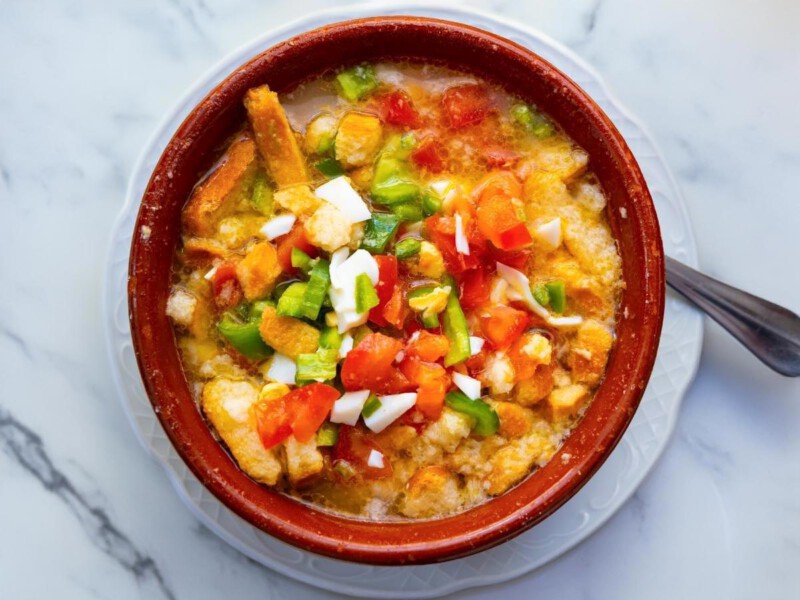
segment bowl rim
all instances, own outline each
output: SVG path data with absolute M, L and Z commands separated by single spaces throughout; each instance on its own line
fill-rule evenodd
M 174 390 L 165 389 L 163 380 L 150 368 L 159 349 L 139 324 L 149 325 L 138 297 L 137 275 L 142 274 L 142 244 L 139 236 L 133 236 L 130 259 L 128 296 L 131 331 L 137 360 L 148 397 L 171 443 L 192 472 L 211 492 L 233 511 L 262 530 L 296 546 L 335 558 L 375 564 L 422 564 L 461 557 L 493 546 L 520 533 L 548 516 L 576 493 L 603 463 L 623 434 L 639 403 L 654 362 L 664 311 L 664 278 L 663 253 L 655 210 L 643 177 L 622 136 L 595 102 L 570 79 L 535 53 L 507 39 L 469 25 L 431 17 L 393 15 L 362 18 L 328 24 L 285 40 L 252 57 L 215 86 L 188 114 L 164 150 L 145 191 L 137 219 L 135 231 L 158 209 L 148 202 L 148 192 L 155 186 L 162 185 L 174 158 L 169 156 L 174 141 L 194 125 L 199 111 L 236 78 L 269 56 L 279 55 L 287 48 L 312 38 L 319 40 L 351 27 L 391 26 L 396 27 L 422 26 L 489 42 L 495 47 L 539 64 L 564 86 L 564 91 L 581 100 L 582 108 L 601 129 L 622 159 L 622 164 L 638 185 L 637 219 L 649 229 L 649 245 L 645 249 L 647 298 L 650 303 L 640 359 L 635 367 L 634 384 L 623 391 L 624 407 L 599 435 L 596 450 L 584 457 L 581 463 L 549 486 L 547 492 L 532 502 L 500 515 L 489 523 L 465 529 L 448 536 L 430 539 L 417 535 L 415 540 L 404 541 L 409 523 L 370 522 L 324 512 L 292 501 L 294 513 L 308 513 L 326 520 L 327 534 L 313 528 L 324 525 L 313 518 L 307 519 L 278 518 L 261 507 L 238 486 L 219 474 L 202 453 L 197 453 L 174 416 L 163 410 L 165 399 L 175 401 Z M 474 508 L 454 516 L 432 521 L 417 521 L 413 525 L 460 523 Z M 372 533 L 382 530 L 375 540 L 348 532 L 348 525 L 357 524 L 362 534 L 365 522 Z M 507 498 L 520 488 L 521 483 L 497 498 Z M 238 470 L 239 474 L 260 489 L 264 489 Z

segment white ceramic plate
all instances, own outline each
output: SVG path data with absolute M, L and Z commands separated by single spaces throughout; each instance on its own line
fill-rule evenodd
M 527 47 L 561 69 L 593 97 L 620 130 L 638 159 L 655 201 L 667 254 L 696 267 L 696 247 L 684 203 L 664 160 L 644 128 L 614 99 L 597 74 L 570 50 L 530 28 L 485 14 L 456 7 L 396 3 L 338 8 L 297 21 L 269 33 L 233 53 L 203 77 L 163 121 L 142 154 L 132 174 L 125 203 L 112 234 L 104 291 L 104 307 L 110 363 L 124 408 L 143 446 L 162 464 L 187 506 L 205 525 L 243 553 L 282 574 L 327 590 L 371 598 L 428 598 L 455 591 L 508 580 L 539 567 L 576 545 L 603 524 L 637 488 L 664 448 L 673 429 L 681 399 L 697 368 L 702 344 L 701 316 L 672 295 L 667 300 L 665 320 L 657 361 L 643 401 L 623 439 L 600 470 L 578 494 L 544 522 L 512 540 L 490 550 L 465 558 L 437 565 L 402 567 L 378 567 L 347 563 L 305 552 L 268 536 L 230 511 L 198 482 L 169 443 L 143 389 L 132 346 L 127 315 L 126 283 L 130 240 L 140 200 L 156 162 L 174 131 L 200 99 L 239 65 L 265 49 L 291 36 L 332 22 L 380 14 L 414 14 L 463 22 L 499 34 Z

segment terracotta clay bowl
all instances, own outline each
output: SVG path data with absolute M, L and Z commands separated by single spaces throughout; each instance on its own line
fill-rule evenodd
M 530 51 L 501 37 L 461 24 L 419 17 L 379 17 L 338 23 L 302 34 L 268 49 L 237 69 L 194 108 L 167 145 L 144 193 L 135 232 L 149 226 L 150 236 L 134 235 L 129 266 L 129 307 L 133 340 L 146 391 L 171 442 L 197 478 L 230 509 L 265 532 L 304 549 L 345 560 L 379 564 L 415 564 L 449 560 L 495 546 L 543 520 L 576 493 L 600 467 L 620 439 L 637 408 L 655 360 L 664 309 L 665 283 L 662 245 L 654 206 L 638 165 L 619 132 L 590 97 L 562 73 Z M 248 89 L 265 83 L 281 92 L 326 71 L 362 62 L 387 59 L 405 59 L 443 64 L 481 76 L 534 103 L 551 115 L 590 156 L 590 164 L 608 196 L 608 218 L 622 257 L 625 285 L 618 320 L 617 340 L 605 378 L 585 416 L 551 461 L 505 494 L 454 517 L 416 522 L 369 522 L 317 510 L 258 484 L 245 475 L 211 434 L 190 393 L 182 368 L 173 329 L 165 314 L 173 254 L 179 241 L 181 209 L 198 177 L 214 162 L 222 142 L 245 120 L 242 99 Z

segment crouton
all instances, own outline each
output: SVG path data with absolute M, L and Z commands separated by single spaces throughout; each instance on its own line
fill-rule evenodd
M 604 372 L 610 350 L 613 343 L 613 336 L 602 324 L 595 320 L 591 319 L 582 323 L 577 332 L 575 339 L 572 341 L 567 359 L 567 365 L 571 370 L 573 380 L 593 385 L 597 383 Z
M 263 340 L 278 352 L 296 360 L 300 354 L 308 354 L 316 352 L 319 345 L 320 332 L 312 326 L 298 319 L 292 317 L 278 316 L 275 307 L 267 306 L 264 310 L 259 330 Z
M 222 353 L 216 355 L 202 363 L 197 372 L 200 377 L 208 379 L 212 379 L 218 377 L 237 379 L 245 377 L 246 373 L 235 363 L 229 354 Z
M 237 381 L 221 378 L 217 378 L 205 384 L 202 394 L 201 403 L 203 411 L 231 452 L 242 470 L 255 480 L 273 486 L 280 476 L 282 470 L 280 462 L 272 450 L 265 449 L 257 432 L 255 420 L 251 414 L 250 408 L 258 398 L 257 387 L 246 381 Z
M 565 184 L 557 174 L 539 170 L 533 170 L 524 181 L 523 194 L 526 200 L 525 210 L 528 221 L 533 221 L 538 218 L 547 217 L 559 216 L 553 213 L 553 209 L 566 205 L 571 201 L 570 196 Z
M 570 253 L 574 256 L 585 271 L 596 276 L 603 285 L 613 285 L 619 280 L 621 271 L 621 260 L 614 240 L 608 228 L 603 223 L 587 219 L 583 219 L 576 215 L 572 215 L 567 220 L 564 230 L 564 241 Z
M 207 265 L 218 259 L 222 259 L 226 256 L 227 250 L 218 240 L 205 238 L 192 237 L 184 240 L 183 247 L 183 259 L 189 266 L 196 267 Z
M 544 364 L 546 365 L 550 363 L 552 355 L 552 346 L 548 338 L 539 333 L 529 333 L 521 337 L 522 343 L 520 348 L 520 352 L 537 365 Z
M 249 240 L 255 237 L 265 222 L 264 217 L 241 216 L 235 215 L 224 218 L 219 222 L 216 239 L 223 243 L 228 249 L 239 249 Z
M 422 240 L 419 253 L 416 258 L 406 262 L 408 269 L 414 274 L 434 279 L 438 279 L 444 274 L 445 268 L 443 257 L 438 248 L 430 242 Z
M 524 444 L 510 444 L 498 450 L 490 459 L 492 469 L 487 479 L 488 483 L 488 493 L 492 495 L 498 495 L 503 493 L 527 475 L 537 459 L 537 455 L 526 451 L 528 446 Z
M 211 321 L 211 314 L 205 299 L 181 288 L 174 288 L 167 301 L 166 314 L 172 319 L 174 323 L 188 330 L 191 334 L 199 339 L 206 339 Z
M 306 237 L 310 243 L 328 252 L 332 252 L 350 243 L 353 231 L 353 225 L 337 207 L 327 202 L 322 202 L 322 204 L 305 224 Z
M 307 126 L 304 141 L 305 151 L 309 154 L 323 154 L 329 151 L 333 146 L 338 126 L 338 119 L 334 115 L 327 113 L 323 113 L 314 118 Z
M 273 197 L 276 204 L 298 216 L 308 216 L 312 214 L 320 207 L 321 201 L 311 190 L 308 185 L 294 185 L 275 192 Z
M 470 433 L 472 424 L 470 418 L 460 413 L 449 408 L 445 407 L 437 420 L 428 426 L 422 434 L 421 437 L 426 444 L 432 444 L 438 446 L 448 453 L 453 452 L 462 439 L 466 438 Z
M 249 135 L 244 134 L 232 143 L 216 167 L 206 179 L 196 186 L 183 210 L 182 216 L 185 228 L 191 234 L 202 237 L 210 237 L 216 233 L 216 226 L 220 219 L 232 212 L 238 201 L 249 188 L 258 167 L 255 143 Z
M 373 115 L 354 112 L 349 112 L 341 119 L 335 141 L 336 157 L 346 168 L 364 166 L 373 162 L 380 148 L 382 137 L 382 127 L 380 119 Z
M 405 496 L 400 506 L 400 511 L 406 516 L 412 518 L 425 518 L 444 515 L 456 511 L 461 504 L 458 485 L 456 477 L 446 469 L 440 466 L 430 466 L 418 470 L 407 483 Z
M 285 448 L 286 464 L 289 480 L 292 485 L 300 487 L 311 483 L 321 472 L 323 468 L 323 459 L 322 455 L 317 448 L 315 438 L 303 443 L 298 442 L 292 435 L 285 441 Z
M 307 183 L 309 179 L 305 161 L 294 133 L 276 94 L 266 85 L 248 90 L 244 102 L 250 123 L 255 134 L 256 143 L 267 168 L 276 184 L 280 188 L 297 184 Z
M 569 303 L 576 313 L 580 314 L 587 318 L 597 319 L 603 321 L 610 319 L 613 315 L 613 304 L 611 299 L 608 294 L 602 291 L 588 288 L 568 288 Z
M 363 191 L 366 191 L 370 189 L 374 176 L 374 169 L 372 165 L 366 165 L 349 171 L 349 177 L 354 185 Z
M 547 402 L 547 411 L 548 419 L 552 422 L 563 420 L 575 416 L 589 395 L 589 390 L 585 385 L 579 384 L 574 384 L 553 390 L 548 397 Z
M 578 184 L 574 192 L 574 197 L 579 204 L 591 213 L 598 214 L 602 212 L 606 205 L 606 199 L 599 184 L 583 182 Z
M 486 361 L 484 370 L 479 377 L 483 383 L 487 385 L 493 394 L 505 394 L 511 391 L 514 385 L 515 373 L 513 366 L 509 358 L 501 352 L 496 352 L 488 357 Z
M 534 414 L 531 410 L 510 402 L 496 402 L 491 405 L 498 416 L 500 423 L 498 433 L 502 436 L 509 439 L 521 437 L 530 431 L 534 420 Z
M 556 175 L 565 183 L 573 180 L 585 172 L 588 164 L 588 154 L 580 148 L 576 147 L 565 141 L 560 141 L 542 148 L 535 156 L 535 163 L 537 168 Z
M 417 433 L 415 429 L 409 425 L 393 424 L 379 433 L 374 435 L 375 442 L 382 448 L 388 451 L 395 452 L 401 451 L 408 447 L 413 440 L 417 437 Z
M 555 361 L 549 364 L 542 364 L 537 366 L 533 376 L 517 383 L 514 389 L 513 400 L 517 403 L 523 406 L 532 406 L 537 404 L 546 397 L 552 390 L 554 386 L 554 374 Z
M 271 291 L 282 271 L 277 256 L 277 252 L 272 244 L 266 240 L 252 246 L 245 257 L 236 266 L 236 274 L 245 296 L 248 301 L 252 301 L 261 298 Z

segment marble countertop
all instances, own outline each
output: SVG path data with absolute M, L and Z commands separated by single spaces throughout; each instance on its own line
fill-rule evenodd
M 328 598 L 333 596 L 279 576 L 242 556 L 200 525 L 182 504 L 159 466 L 140 448 L 121 409 L 106 363 L 99 297 L 108 236 L 135 159 L 159 119 L 204 71 L 240 44 L 263 31 L 334 3 L 314 0 L 285 3 L 209 0 L 119 2 L 49 1 L 0 3 L 0 245 L 0 519 L 0 599 L 77 598 Z M 534 1 L 481 0 L 469 4 L 525 22 L 563 42 L 596 67 L 623 103 L 647 124 L 662 148 L 689 203 L 704 271 L 800 312 L 800 280 L 797 276 L 800 170 L 800 77 L 800 4 L 790 1 L 707 0 L 703 2 L 614 0 Z M 578 547 L 543 568 L 510 583 L 460 594 L 464 598 L 701 598 L 788 598 L 800 588 L 800 382 L 772 374 L 712 323 L 708 323 L 700 371 L 684 402 L 673 440 L 640 489 L 608 523 Z

